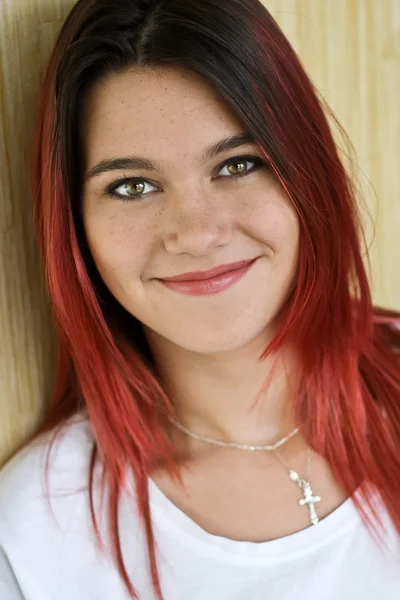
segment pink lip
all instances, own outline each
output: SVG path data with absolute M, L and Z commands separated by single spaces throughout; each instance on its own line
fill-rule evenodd
M 241 268 L 249 263 L 255 261 L 253 259 L 222 265 L 206 271 L 201 271 L 189 272 L 173 277 L 163 278 L 162 281 L 179 282 L 183 281 L 188 282 L 202 280 L 207 280 L 215 277 L 221 274 L 230 272 Z
M 167 287 L 177 292 L 182 294 L 195 296 L 218 293 L 232 286 L 244 276 L 257 259 L 247 261 L 242 261 L 228 265 L 221 266 L 206 272 L 201 272 L 189 273 L 172 278 L 162 279 L 158 280 Z

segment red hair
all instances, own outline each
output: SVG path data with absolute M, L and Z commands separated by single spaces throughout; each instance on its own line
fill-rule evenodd
M 130 61 L 120 58 L 120 65 L 138 64 L 188 64 L 152 56 L 148 39 L 165 43 L 180 45 L 176 36 L 165 33 L 169 16 L 179 11 L 181 18 L 175 34 L 182 37 L 187 55 L 196 53 L 190 43 L 195 31 L 203 45 L 199 43 L 197 70 L 217 88 L 253 133 L 274 172 L 296 208 L 300 219 L 300 251 L 298 276 L 294 290 L 281 312 L 278 331 L 263 355 L 277 354 L 288 343 L 294 344 L 302 360 L 302 371 L 292 407 L 298 422 L 307 424 L 304 432 L 310 445 L 328 461 L 335 477 L 349 496 L 359 487 L 363 498 L 373 511 L 374 521 L 369 520 L 362 504 L 354 497 L 357 507 L 371 529 L 378 531 L 379 517 L 371 503 L 371 484 L 378 490 L 395 526 L 400 533 L 400 368 L 400 313 L 373 306 L 361 250 L 362 227 L 353 184 L 342 163 L 319 99 L 297 56 L 270 14 L 256 0 L 196 1 L 169 0 L 162 6 L 156 1 L 118 3 L 118 8 L 105 0 L 82 0 L 76 4 L 60 34 L 47 69 L 38 113 L 34 149 L 33 182 L 35 227 L 57 333 L 58 354 L 53 398 L 44 425 L 36 435 L 60 428 L 70 416 L 86 410 L 93 429 L 94 443 L 89 481 L 92 516 L 96 534 L 100 538 L 93 506 L 93 471 L 97 454 L 103 461 L 104 483 L 110 491 L 109 513 L 113 547 L 118 569 L 133 599 L 138 597 L 124 567 L 117 524 L 118 500 L 128 468 L 132 467 L 137 487 L 138 507 L 147 536 L 153 584 L 159 599 L 163 598 L 157 571 L 147 483 L 153 466 L 162 462 L 176 481 L 181 481 L 178 458 L 165 433 L 166 416 L 174 408 L 140 342 L 127 338 L 119 324 L 117 304 L 108 308 L 101 302 L 76 207 L 77 190 L 71 184 L 75 166 L 67 141 L 76 105 L 68 114 L 67 85 L 77 73 L 79 42 L 88 56 L 98 51 L 90 41 L 101 21 L 100 10 L 108 9 L 104 45 L 112 46 L 110 22 L 119 15 L 133 36 L 134 26 L 141 27 Z M 232 32 L 229 42 L 236 52 L 224 55 L 222 40 Z M 214 73 L 223 65 L 227 81 L 223 82 Z M 150 8 L 162 14 L 163 18 L 151 20 Z M 232 40 L 240 23 L 240 39 Z M 230 10 L 234 1 L 238 1 L 238 11 Z M 246 93 L 244 104 L 236 97 Z M 244 67 L 234 60 L 248 60 Z M 261 128 L 261 116 L 269 126 Z

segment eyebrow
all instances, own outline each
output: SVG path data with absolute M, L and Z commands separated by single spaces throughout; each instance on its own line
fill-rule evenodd
M 99 162 L 87 172 L 86 179 L 90 179 L 109 171 L 127 169 L 142 169 L 150 171 L 161 171 L 162 169 L 157 162 L 153 162 L 146 158 L 142 157 L 125 157 L 106 159 Z M 199 159 L 201 165 L 220 154 L 241 146 L 255 143 L 254 138 L 248 133 L 241 133 L 229 137 L 215 143 L 206 149 Z

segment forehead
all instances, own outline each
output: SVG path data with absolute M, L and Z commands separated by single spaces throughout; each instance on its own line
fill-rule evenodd
M 113 75 L 93 87 L 85 100 L 81 121 L 81 131 L 86 154 L 94 160 L 104 154 L 105 148 L 109 154 L 120 154 L 125 150 L 147 150 L 153 153 L 157 151 L 161 152 L 179 151 L 187 157 L 198 154 L 200 145 L 204 147 L 218 139 L 225 137 L 241 128 L 241 123 L 233 113 L 211 87 L 199 77 L 189 71 L 181 69 L 149 69 L 131 70 L 117 75 Z

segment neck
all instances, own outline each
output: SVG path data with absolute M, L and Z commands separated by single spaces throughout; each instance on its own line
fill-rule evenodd
M 297 363 L 293 353 L 287 350 L 278 357 L 276 355 L 261 361 L 257 360 L 267 345 L 267 340 L 256 340 L 248 347 L 234 351 L 212 355 L 197 354 L 173 345 L 165 339 L 159 339 L 151 334 L 148 337 L 156 367 L 175 407 L 175 419 L 196 434 L 238 444 L 264 445 L 274 442 L 291 432 L 297 424 L 292 418 L 291 411 Z M 175 428 L 174 436 L 180 436 L 187 449 L 194 451 L 201 448 L 201 442 L 191 439 Z M 271 380 L 267 387 L 263 386 L 270 375 Z

